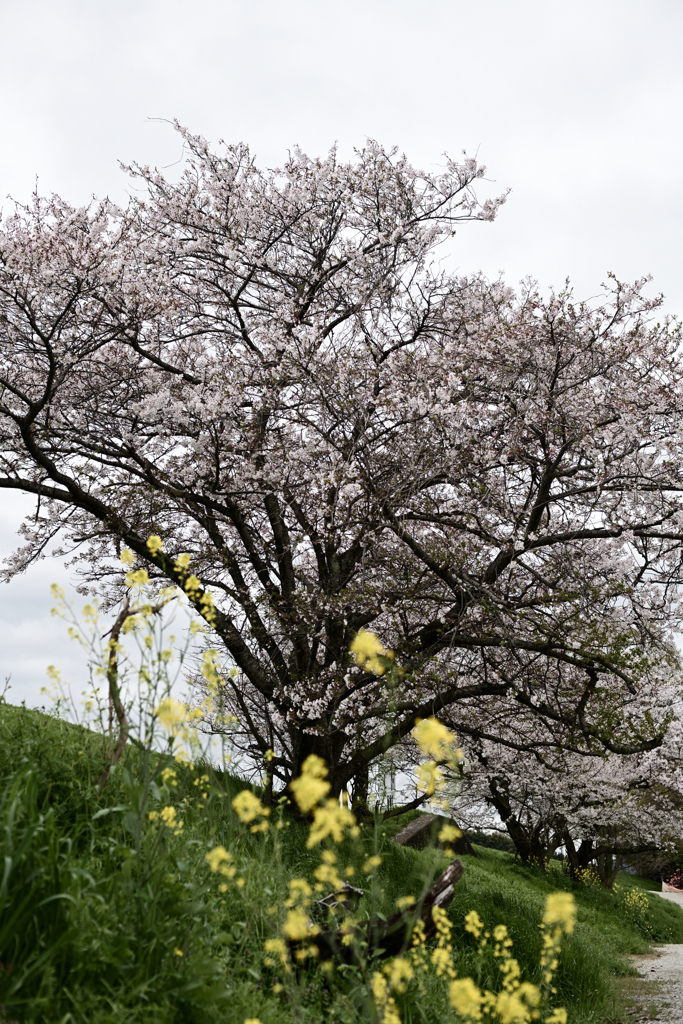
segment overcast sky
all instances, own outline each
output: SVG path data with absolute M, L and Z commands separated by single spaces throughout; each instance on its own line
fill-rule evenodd
M 166 121 L 173 118 L 213 141 L 247 141 L 261 164 L 279 165 L 293 143 L 316 155 L 337 141 L 344 156 L 370 136 L 404 151 L 415 165 L 435 169 L 445 150 L 455 157 L 464 149 L 487 165 L 492 191 L 512 190 L 495 224 L 463 226 L 455 248 L 455 265 L 462 271 L 503 272 L 511 284 L 530 273 L 544 286 L 560 285 L 568 275 L 583 298 L 597 293 L 609 270 L 626 280 L 652 273 L 652 290 L 665 292 L 667 311 L 683 315 L 683 282 L 681 278 L 683 112 L 683 3 L 679 0 L 469 0 L 334 0 L 113 0 L 88 2 L 0 0 L 0 195 L 25 201 L 35 186 L 79 203 L 93 194 L 125 202 L 128 186 L 117 160 L 172 165 L 182 157 L 179 142 Z M 59 621 L 50 618 L 49 582 L 69 583 L 69 573 L 56 561 L 45 561 L 0 590 L 0 679 L 12 673 L 11 701 L 39 702 L 47 664 L 56 662 L 78 692 L 84 679 L 81 664 Z M 0 493 L 0 556 L 12 549 L 25 500 Z

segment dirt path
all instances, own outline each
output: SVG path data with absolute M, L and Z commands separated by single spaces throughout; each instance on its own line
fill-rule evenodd
M 633 992 L 633 1005 L 626 1018 L 631 1022 L 648 1022 L 666 1024 L 683 1024 L 683 944 L 665 944 L 656 946 L 651 953 L 630 958 L 642 978 L 648 981 L 647 991 L 637 988 Z M 683 908 L 683 892 L 659 892 L 655 895 L 678 904 Z
M 683 907 L 683 890 L 678 892 L 655 892 L 655 894 L 664 899 L 675 903 L 682 907 Z
M 633 993 L 634 1004 L 625 1019 L 631 1022 L 650 1022 L 660 1024 L 683 1024 L 683 944 L 667 944 L 654 947 L 652 953 L 636 956 L 630 958 L 642 978 L 653 984 L 644 992 L 636 989 Z

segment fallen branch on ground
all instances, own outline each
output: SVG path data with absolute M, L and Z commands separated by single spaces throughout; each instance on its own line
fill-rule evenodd
M 377 917 L 370 921 L 354 925 L 342 922 L 338 928 L 322 929 L 306 939 L 287 942 L 291 953 L 316 946 L 321 960 L 335 959 L 348 963 L 358 963 L 360 947 L 365 950 L 365 956 L 377 959 L 386 959 L 403 953 L 408 947 L 417 922 L 422 921 L 426 940 L 434 936 L 436 929 L 432 914 L 433 907 L 447 907 L 453 897 L 455 884 L 463 877 L 464 870 L 460 860 L 455 858 L 422 898 L 388 918 Z

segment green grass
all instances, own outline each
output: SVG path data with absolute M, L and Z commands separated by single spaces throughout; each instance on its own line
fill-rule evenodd
M 661 883 L 625 872 L 618 872 L 616 882 L 620 886 L 627 888 L 638 888 L 650 891 L 657 891 L 661 892 Z
M 102 739 L 91 732 L 35 711 L 0 705 L 0 863 L 7 865 L 0 890 L 0 1008 L 0 1019 L 82 1024 L 176 1024 L 239 1024 L 255 1016 L 265 1024 L 348 1024 L 372 1020 L 363 970 L 335 970 L 328 976 L 312 965 L 293 975 L 279 995 L 280 970 L 263 967 L 264 939 L 277 933 L 275 923 L 292 877 L 310 877 L 320 860 L 318 851 L 306 849 L 307 826 L 284 815 L 282 830 L 254 836 L 236 817 L 229 802 L 245 783 L 221 772 L 202 783 L 203 768 L 176 768 L 177 786 L 165 788 L 158 774 L 150 788 L 149 773 L 166 763 L 159 756 L 133 750 L 101 794 L 95 785 L 101 769 Z M 624 899 L 635 888 L 652 889 L 654 883 L 620 874 L 616 892 L 574 884 L 555 861 L 546 872 L 520 866 L 509 853 L 476 846 L 477 857 L 463 856 L 465 871 L 448 912 L 453 925 L 453 962 L 460 976 L 468 975 L 497 991 L 501 976 L 489 947 L 482 956 L 464 926 L 464 914 L 476 909 L 488 928 L 506 924 L 525 979 L 539 981 L 540 922 L 547 893 L 568 889 L 578 905 L 578 925 L 564 945 L 556 978 L 557 1004 L 567 1007 L 571 1023 L 590 1024 L 614 1013 L 614 979 L 631 971 L 624 956 L 647 951 L 650 942 L 683 942 L 683 911 L 651 893 L 640 908 Z M 339 863 L 360 865 L 367 853 L 379 851 L 383 859 L 374 884 L 357 872 L 352 881 L 368 891 L 359 912 L 392 912 L 397 897 L 419 894 L 447 863 L 442 851 L 399 848 L 390 840 L 407 818 L 364 830 L 356 844 L 348 839 L 339 850 Z M 456 1020 L 444 1005 L 444 983 L 431 979 L 425 996 L 412 987 L 398 1000 L 404 1024 L 440 1024 Z M 205 863 L 206 852 L 219 843 L 232 852 L 236 874 L 225 894 Z M 172 804 L 185 824 L 178 836 L 148 824 L 149 808 Z

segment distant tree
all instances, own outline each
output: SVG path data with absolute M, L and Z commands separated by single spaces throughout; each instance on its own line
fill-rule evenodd
M 571 873 L 577 877 L 590 866 L 604 884 L 611 887 L 623 857 L 666 849 L 672 854 L 683 840 L 683 736 L 680 719 L 671 722 L 661 747 L 631 755 L 600 754 L 598 749 L 571 750 L 559 743 L 548 744 L 539 735 L 524 753 L 490 741 L 465 742 L 465 769 L 453 811 L 464 827 L 506 829 L 522 862 L 545 862 L 560 849 L 564 850 Z
M 270 764 L 277 785 L 287 783 L 310 752 L 326 758 L 333 794 L 352 782 L 362 796 L 369 763 L 408 733 L 417 718 L 444 713 L 481 736 L 512 735 L 517 713 L 538 718 L 564 735 L 622 753 L 659 745 L 663 719 L 629 717 L 629 701 L 677 676 L 676 629 L 683 534 L 682 378 L 677 327 L 652 321 L 659 304 L 614 281 L 603 305 L 576 303 L 568 289 L 544 299 L 530 283 L 516 296 L 500 283 L 457 277 L 436 261 L 435 248 L 450 237 L 458 220 L 492 220 L 501 199 L 479 204 L 471 188 L 483 171 L 469 160 L 429 176 L 372 142 L 349 163 L 294 153 L 282 170 L 260 171 L 242 145 L 214 154 L 203 140 L 183 132 L 189 160 L 177 183 L 145 167 L 131 170 L 141 191 L 123 211 L 107 202 L 76 210 L 60 199 L 40 200 L 5 219 L 0 238 L 0 486 L 36 495 L 36 513 L 24 523 L 25 546 L 10 560 L 7 579 L 37 558 L 60 530 L 70 538 L 87 580 L 118 596 L 123 577 L 111 558 L 125 545 L 155 581 L 179 581 L 200 613 L 215 605 L 214 632 L 226 669 L 223 697 L 236 709 L 252 754 L 276 753 Z M 357 662 L 348 649 L 360 629 L 372 630 L 393 653 Z M 163 549 L 146 546 L 149 535 L 162 537 Z

